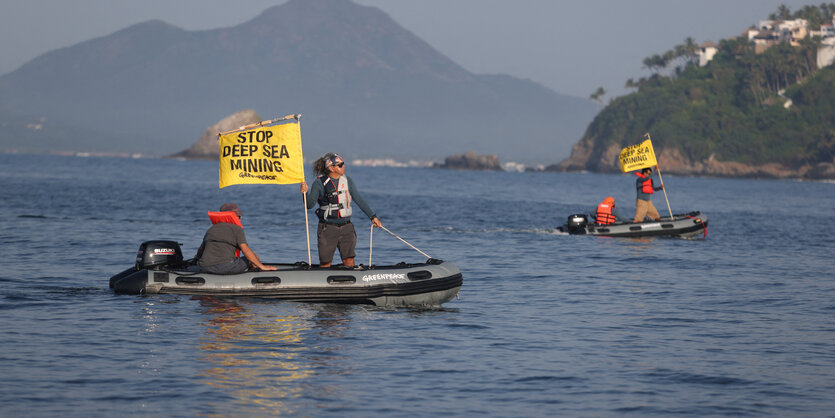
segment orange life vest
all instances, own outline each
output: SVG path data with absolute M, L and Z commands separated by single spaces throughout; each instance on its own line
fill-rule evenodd
M 223 223 L 223 222 L 237 225 L 243 228 L 242 224 L 239 217 L 234 212 L 230 211 L 220 212 L 208 211 L 208 215 L 212 223 L 212 224 Z M 240 256 L 240 251 L 241 250 L 237 249 L 235 254 L 236 258 Z
M 651 176 L 644 176 L 643 174 L 636 172 L 635 174 L 639 177 L 643 179 L 646 179 L 641 182 L 641 192 L 648 194 L 653 194 L 654 192 L 653 184 Z
M 616 219 L 612 212 L 614 208 L 614 199 L 609 197 L 599 204 L 596 214 L 596 223 L 603 225 L 608 225 L 614 223 Z
M 235 213 L 231 211 L 221 212 L 217 212 L 209 211 L 208 215 L 213 225 L 221 222 L 230 223 L 243 227 L 241 222 L 239 218 Z

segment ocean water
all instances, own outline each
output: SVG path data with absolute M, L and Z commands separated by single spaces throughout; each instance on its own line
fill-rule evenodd
M 0 250 L 0 404 L 3 416 L 596 416 L 832 416 L 835 409 L 835 243 L 835 183 L 663 176 L 673 213 L 700 210 L 711 219 L 706 239 L 619 239 L 562 235 L 553 230 L 571 214 L 591 211 L 605 196 L 614 196 L 625 217 L 634 211 L 634 175 L 472 172 L 348 166 L 347 170 L 387 228 L 433 257 L 455 262 L 465 275 L 460 297 L 435 310 L 163 295 L 143 296 L 114 295 L 108 287 L 108 277 L 132 265 L 139 243 L 155 238 L 181 241 L 186 257 L 193 255 L 209 223 L 205 213 L 230 200 L 240 203 L 250 244 L 265 262 L 307 261 L 305 218 L 298 186 L 234 186 L 218 190 L 215 162 L 150 159 L 0 155 Z M 370 238 L 370 223 L 358 218 L 358 263 L 367 264 L 371 244 L 374 264 L 423 261 L 425 257 L 379 229 Z M 662 193 L 653 199 L 662 215 L 669 212 Z M 315 262 L 315 221 L 310 219 L 313 256 Z

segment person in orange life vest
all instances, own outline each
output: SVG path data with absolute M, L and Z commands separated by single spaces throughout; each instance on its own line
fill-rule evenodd
M 638 178 L 636 181 L 637 194 L 636 205 L 636 212 L 633 219 L 633 223 L 643 222 L 646 216 L 649 216 L 653 221 L 660 221 L 660 215 L 652 203 L 651 198 L 654 191 L 662 190 L 665 186 L 654 187 L 652 175 L 652 168 L 643 168 L 640 173 L 635 173 Z
M 220 213 L 216 212 L 210 213 L 215 215 L 218 219 L 213 219 L 214 224 L 207 230 L 195 257 L 202 272 L 217 274 L 235 274 L 242 273 L 253 267 L 263 270 L 277 270 L 277 267 L 262 264 L 259 258 L 247 244 L 245 234 L 240 222 L 242 212 L 235 203 L 225 203 L 220 208 Z M 236 250 L 240 250 L 246 258 L 236 256 Z
M 316 211 L 319 221 L 317 232 L 320 267 L 330 267 L 336 248 L 339 248 L 340 256 L 345 267 L 355 266 L 355 260 L 356 235 L 354 227 L 351 222 L 352 204 L 356 204 L 370 219 L 374 227 L 383 227 L 379 219 L 360 195 L 351 178 L 345 175 L 345 162 L 338 154 L 328 153 L 313 163 L 313 170 L 317 177 L 311 184 L 309 189 L 307 184 L 301 182 L 300 191 L 307 194 L 307 209 L 311 208 L 318 203 L 319 207 Z
M 599 204 L 595 215 L 596 223 L 600 225 L 609 225 L 618 222 L 624 223 L 629 221 L 619 216 L 615 206 L 615 199 L 611 196 L 604 199 L 604 201 Z

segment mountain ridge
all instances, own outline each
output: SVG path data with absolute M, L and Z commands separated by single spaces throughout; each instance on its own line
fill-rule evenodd
M 595 113 L 591 101 L 556 93 L 537 83 L 508 76 L 472 74 L 373 7 L 360 6 L 348 0 L 293 0 L 267 9 L 247 22 L 229 27 L 190 32 L 156 19 L 139 23 L 107 35 L 43 54 L 0 79 L 0 144 L 0 148 L 39 152 L 75 146 L 68 132 L 87 132 L 89 144 L 100 144 L 101 150 L 137 152 L 153 155 L 169 155 L 190 147 L 209 125 L 241 109 L 253 109 L 268 118 L 287 113 L 304 113 L 303 132 L 307 155 L 338 149 L 347 156 L 439 158 L 471 149 L 512 160 L 551 161 L 567 154 Z M 41 130 L 29 130 L 20 121 L 44 120 Z

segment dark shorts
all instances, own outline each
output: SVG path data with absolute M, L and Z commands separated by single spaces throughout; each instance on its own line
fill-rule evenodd
M 352 223 L 348 223 L 340 225 L 321 222 L 318 225 L 317 235 L 318 239 L 318 251 L 320 264 L 332 263 L 336 248 L 339 249 L 341 259 L 354 258 L 357 238 L 354 227 Z
M 245 272 L 248 267 L 248 261 L 244 258 L 237 257 L 230 261 L 210 266 L 201 266 L 199 271 L 214 274 L 236 274 Z

